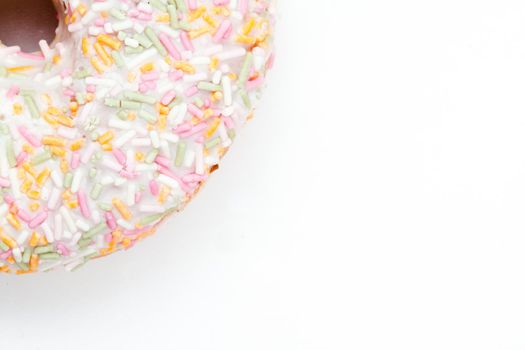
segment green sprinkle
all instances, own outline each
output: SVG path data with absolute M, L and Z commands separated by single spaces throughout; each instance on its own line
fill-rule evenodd
M 92 239 L 80 239 L 77 244 L 80 248 L 84 248 L 90 245 L 92 241 L 90 240 Z
M 145 163 L 149 164 L 153 163 L 159 153 L 160 152 L 156 149 L 153 149 L 146 155 L 145 159 Z
M 167 8 L 169 16 L 170 16 L 170 26 L 174 29 L 178 29 L 179 27 L 178 15 L 177 13 L 176 6 L 172 5 L 169 5 Z
M 121 11 L 115 8 L 112 8 L 109 12 L 111 16 L 120 20 L 122 20 L 126 19 L 126 15 Z
M 118 51 L 112 51 L 111 55 L 113 59 L 114 59 L 117 66 L 118 67 L 120 68 L 124 66 L 125 64 L 124 60 L 121 55 Z
M 23 253 L 22 258 L 22 262 L 26 264 L 29 263 L 31 256 L 32 253 L 30 248 L 26 248 Z
M 21 262 L 19 262 L 16 264 L 21 270 L 26 271 L 30 270 L 29 269 L 29 266 L 25 263 Z
M 34 253 L 38 255 L 54 252 L 56 251 L 52 245 L 47 245 L 45 246 L 39 246 L 34 249 Z
M 182 165 L 184 158 L 184 157 L 186 150 L 186 144 L 182 142 L 181 142 L 177 144 L 177 149 L 176 153 L 175 166 L 179 167 Z
M 16 166 L 16 162 L 17 163 L 12 139 L 9 137 L 7 140 L 5 147 L 6 147 L 6 153 L 8 162 L 10 167 L 12 167 Z
M 70 172 L 69 172 L 65 174 L 63 184 L 65 188 L 70 188 L 72 182 L 73 176 L 74 175 Z
M 48 253 L 40 255 L 39 254 L 39 258 L 42 260 L 58 260 L 60 257 L 61 256 L 57 253 Z
M 141 109 L 141 103 L 133 101 L 128 101 L 125 100 L 121 101 L 121 107 L 125 109 L 130 109 L 137 110 Z
M 248 79 L 253 60 L 253 53 L 249 51 L 246 55 L 245 59 L 240 72 L 239 75 L 238 82 L 239 86 L 244 86 Z
M 107 98 L 104 100 L 104 104 L 109 107 L 119 108 L 121 104 L 120 100 L 111 98 Z
M 143 119 L 150 123 L 153 123 L 157 121 L 157 118 L 153 115 L 150 113 L 143 110 L 142 110 L 138 112 L 138 116 Z
M 211 91 L 213 92 L 218 91 L 222 91 L 222 87 L 219 85 L 207 82 L 199 82 L 197 85 L 198 89 L 200 90 Z
M 175 0 L 176 4 L 178 10 L 185 12 L 187 11 L 186 5 L 184 0 Z
M 92 178 L 96 177 L 97 173 L 97 169 L 95 168 L 91 168 L 89 172 L 89 177 Z
M 33 119 L 38 119 L 40 116 L 37 105 L 36 104 L 32 96 L 28 95 L 24 95 L 24 101 L 28 108 Z
M 98 207 L 102 210 L 106 211 L 110 211 L 112 209 L 112 205 L 108 203 L 104 203 L 100 202 L 102 203 L 98 203 Z
M 207 149 L 211 149 L 216 146 L 220 143 L 220 138 L 218 137 L 215 138 L 205 143 L 206 150 Z
M 147 28 L 146 26 L 145 33 L 146 35 L 151 41 L 159 53 L 164 57 L 165 57 L 169 54 L 165 48 L 160 41 L 155 33 L 152 28 L 148 26 Z
M 126 46 L 124 50 L 126 54 L 136 54 L 140 53 L 144 51 L 144 48 L 140 46 L 136 48 L 130 47 L 131 46 Z
M 39 154 L 33 157 L 31 161 L 31 165 L 35 166 L 43 163 L 50 159 L 51 159 L 51 154 L 50 152 L 46 150 L 47 151 L 42 152 Z
M 148 225 L 162 218 L 163 216 L 163 214 L 153 214 L 155 215 L 150 215 L 142 218 L 139 220 L 139 224 L 143 226 L 146 225 Z
M 117 117 L 122 120 L 127 120 L 128 116 L 128 114 L 125 110 L 121 110 L 117 113 Z
M 84 232 L 83 238 L 86 239 L 90 238 L 104 231 L 107 227 L 105 223 L 103 222 L 93 227 L 85 233 Z
M 0 76 L 1 78 L 5 78 L 7 76 L 8 72 L 6 68 L 2 66 L 0 66 Z
M 0 249 L 2 249 L 4 251 L 8 251 L 10 249 L 9 246 L 8 246 L 4 243 L 1 241 L 0 242 Z
M 145 103 L 150 104 L 152 105 L 156 103 L 156 99 L 153 97 L 131 91 L 128 91 L 124 92 L 124 97 L 129 100 L 137 102 Z
M 251 108 L 251 102 L 247 93 L 246 90 L 242 89 L 240 89 L 239 92 L 239 94 L 241 97 L 246 108 Z
M 102 186 L 100 183 L 96 183 L 93 187 L 90 193 L 90 198 L 94 200 L 96 200 L 98 199 L 100 195 L 102 190 Z
M 158 0 L 149 0 L 150 4 L 154 7 L 160 10 L 161 11 L 166 12 L 166 7 L 163 3 Z
M 141 33 L 137 33 L 132 37 L 139 42 L 139 44 L 145 48 L 149 48 L 154 44 L 148 38 L 148 37 Z

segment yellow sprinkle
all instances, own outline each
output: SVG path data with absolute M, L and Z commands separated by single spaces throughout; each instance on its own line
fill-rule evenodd
M 61 61 L 61 57 L 58 55 L 54 55 L 53 58 L 53 62 L 55 65 L 59 63 Z
M 144 159 L 144 154 L 141 152 L 136 152 L 135 155 L 135 159 L 140 162 Z
M 256 23 L 254 19 L 252 17 L 244 26 L 242 30 L 242 34 L 245 35 L 247 35 L 251 32 L 254 27 Z
M 12 249 L 17 247 L 17 243 L 16 242 L 13 238 L 6 234 L 1 230 L 0 231 L 0 237 L 3 243 L 7 245 L 8 247 Z
M 109 55 L 105 50 L 102 45 L 98 42 L 94 44 L 94 48 L 98 56 L 106 66 L 111 66 L 113 62 L 112 58 Z
M 105 69 L 105 68 L 101 61 L 96 57 L 91 57 L 90 60 L 91 65 L 96 69 L 99 74 L 100 74 L 104 73 Z
M 142 66 L 141 67 L 140 69 L 142 73 L 146 73 L 151 71 L 155 68 L 154 67 L 153 63 L 149 62 L 151 63 L 147 63 Z
M 189 34 L 188 34 L 191 39 L 194 39 L 208 33 L 211 33 L 213 30 L 213 28 L 209 26 L 203 26 L 203 27 L 193 30 L 190 31 Z
M 77 151 L 83 147 L 84 141 L 83 139 L 79 139 L 71 144 L 70 147 L 71 151 Z
M 14 103 L 13 106 L 13 111 L 15 115 L 19 115 L 22 114 L 23 110 L 23 106 L 19 103 Z
M 251 37 L 244 35 L 238 35 L 236 39 L 237 42 L 242 44 L 253 45 L 256 43 L 256 38 Z
M 130 220 L 132 216 L 132 214 L 131 212 L 124 203 L 117 198 L 113 198 L 112 203 L 113 205 L 124 219 L 126 220 Z
M 121 42 L 116 39 L 109 36 L 105 34 L 102 34 L 97 37 L 97 41 L 102 44 L 111 48 L 115 50 L 119 50 L 121 48 L 122 44 Z
M 170 188 L 162 184 L 158 199 L 158 201 L 160 204 L 164 204 L 167 199 L 167 198 L 170 193 Z
M 67 152 L 64 148 L 60 148 L 55 146 L 51 146 L 50 149 L 51 153 L 56 156 L 61 158 L 65 156 L 67 153 Z
M 49 168 L 45 168 L 37 175 L 36 180 L 37 185 L 40 187 L 46 182 L 49 177 L 51 173 L 51 172 Z
M 31 190 L 27 192 L 27 197 L 34 200 L 38 200 L 40 197 L 40 192 L 35 190 Z
M 31 66 L 16 66 L 18 67 L 13 67 L 6 69 L 10 72 L 14 73 L 18 72 L 22 72 L 33 69 L 35 67 Z
M 98 139 L 97 139 L 100 144 L 105 144 L 109 142 L 113 139 L 114 135 L 113 131 L 111 129 L 100 136 L 99 135 Z
M 35 247 L 38 243 L 40 239 L 40 237 L 38 233 L 37 232 L 33 232 L 31 237 L 29 241 L 29 245 L 32 247 Z
M 29 209 L 33 212 L 35 212 L 40 208 L 40 204 L 38 202 L 34 202 L 29 205 Z
M 87 37 L 83 37 L 82 40 L 82 51 L 84 56 L 88 56 L 89 52 L 89 42 Z
M 112 144 L 110 143 L 106 143 L 108 144 L 103 144 L 101 148 L 105 151 L 109 152 L 113 150 Z
M 56 117 L 56 122 L 57 122 L 62 125 L 72 128 L 74 125 L 74 120 L 66 116 L 61 115 Z
M 206 138 L 210 138 L 215 133 L 219 126 L 221 122 L 221 119 L 219 118 L 214 118 L 206 132 L 205 135 Z
M 161 14 L 156 17 L 156 22 L 163 23 L 168 23 L 170 20 L 169 14 Z
M 9 213 L 6 217 L 7 220 L 10 225 L 17 231 L 21 229 L 21 225 L 20 222 L 13 214 Z
M 176 62 L 175 61 L 174 66 L 176 69 L 179 69 L 188 74 L 195 74 L 195 69 L 191 64 L 184 62 Z
M 69 165 L 66 159 L 64 158 L 63 158 L 60 163 L 60 168 L 63 173 L 67 173 L 69 169 Z
M 30 178 L 26 178 L 26 179 L 20 186 L 20 191 L 24 193 L 27 193 L 31 187 L 33 183 L 33 182 Z
M 64 147 L 66 144 L 65 140 L 63 138 L 51 136 L 44 136 L 42 139 L 42 143 L 45 145 L 51 146 Z

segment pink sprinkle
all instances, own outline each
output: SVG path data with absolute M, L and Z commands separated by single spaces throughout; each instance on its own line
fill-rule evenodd
M 69 256 L 70 253 L 67 247 L 61 242 L 57 243 L 57 251 L 63 256 Z
M 17 167 L 24 162 L 27 158 L 29 156 L 27 152 L 23 151 L 19 153 L 16 159 L 16 163 Z
M 26 222 L 30 222 L 31 221 L 31 217 L 29 213 L 29 212 L 26 211 L 22 209 L 19 209 L 17 213 L 18 217 L 22 220 Z
M 8 91 L 7 94 L 7 98 L 11 99 L 15 97 L 15 96 L 19 94 L 20 90 L 20 88 L 16 85 L 12 85 Z
M 222 41 L 226 39 L 231 32 L 232 28 L 232 22 L 228 20 L 224 20 L 219 27 L 213 37 L 213 41 L 217 43 Z
M 45 57 L 40 53 L 34 54 L 30 53 L 18 52 L 17 54 L 21 57 L 32 60 L 40 61 L 44 61 L 45 59 Z
M 185 95 L 186 97 L 190 97 L 193 96 L 199 92 L 197 86 L 191 86 L 185 91 Z
M 148 73 L 145 73 L 141 75 L 141 80 L 144 81 L 152 81 L 157 80 L 160 78 L 160 74 L 157 72 L 152 72 Z
M 170 104 L 172 100 L 176 97 L 176 93 L 174 90 L 170 90 L 162 97 L 161 102 L 162 104 L 166 106 Z
M 185 49 L 189 51 L 194 51 L 194 48 L 187 32 L 185 31 L 181 31 L 180 36 L 181 41 Z
M 168 75 L 169 79 L 173 81 L 177 81 L 181 79 L 183 77 L 184 73 L 180 70 L 174 70 L 176 71 L 169 72 Z
M 78 152 L 74 152 L 76 153 L 73 153 L 71 161 L 71 167 L 72 169 L 76 169 L 79 166 L 80 162 L 80 156 Z
M 124 166 L 126 164 L 127 160 L 126 156 L 122 150 L 118 148 L 115 148 L 112 152 L 114 156 L 119 163 Z
M 35 228 L 41 224 L 46 220 L 48 215 L 47 212 L 43 211 L 41 212 L 29 222 L 28 226 L 33 229 L 34 228 Z
M 159 38 L 161 42 L 166 49 L 169 53 L 175 60 L 179 60 L 181 59 L 181 55 L 168 35 L 163 32 L 159 34 Z
M 170 168 L 171 164 L 170 160 L 167 158 L 161 156 L 157 156 L 155 160 L 155 164 L 156 163 L 166 168 Z
M 77 199 L 79 203 L 81 214 L 86 218 L 90 218 L 91 216 L 91 214 L 89 208 L 87 204 L 86 197 L 85 193 L 81 190 L 79 190 L 77 194 Z
M 8 194 L 5 194 L 3 198 L 6 203 L 10 205 L 14 203 L 15 202 L 15 198 Z
M 10 181 L 8 179 L 0 177 L 0 187 L 9 187 L 10 185 Z
M 184 138 L 192 136 L 206 129 L 207 128 L 207 124 L 205 123 L 201 123 L 196 125 L 192 128 L 192 129 L 179 135 L 182 138 Z
M 201 118 L 204 116 L 204 112 L 199 108 L 193 104 L 188 104 L 188 112 L 189 112 L 196 117 Z
M 157 196 L 159 192 L 159 187 L 156 181 L 154 180 L 150 180 L 149 184 L 149 188 L 151 193 L 153 196 Z
M 39 141 L 37 137 L 36 137 L 28 131 L 26 127 L 22 126 L 19 126 L 18 129 L 19 133 L 33 146 L 35 147 L 39 147 L 41 146 L 41 142 Z
M 107 211 L 105 214 L 106 222 L 107 226 L 112 230 L 114 230 L 118 227 L 116 223 L 116 220 L 114 216 L 111 212 Z

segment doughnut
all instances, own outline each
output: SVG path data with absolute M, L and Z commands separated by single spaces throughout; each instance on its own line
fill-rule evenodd
M 171 214 L 181 211 L 202 187 L 232 144 L 240 128 L 251 118 L 265 84 L 265 78 L 274 61 L 273 38 L 275 11 L 272 0 L 53 0 L 59 17 L 54 41 L 39 40 L 37 52 L 26 52 L 19 46 L 0 46 L 0 272 L 21 274 L 60 269 L 72 271 L 89 261 L 131 247 L 150 234 Z

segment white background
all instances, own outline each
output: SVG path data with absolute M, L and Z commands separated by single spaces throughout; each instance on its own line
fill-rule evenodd
M 506 0 L 396 0 L 280 0 L 279 55 L 266 96 L 254 122 L 248 126 L 221 167 L 197 199 L 153 237 L 128 252 L 91 263 L 74 274 L 54 273 L 32 276 L 0 278 L 0 348 L 13 350 L 56 349 L 306 350 L 311 349 L 525 349 L 525 2 Z

